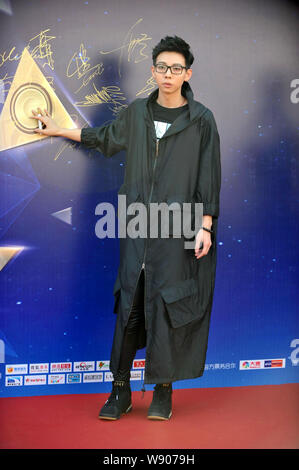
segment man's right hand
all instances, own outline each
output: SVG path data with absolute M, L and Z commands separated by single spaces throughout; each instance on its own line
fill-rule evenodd
M 58 136 L 61 129 L 57 125 L 51 117 L 47 110 L 42 111 L 41 108 L 37 108 L 37 111 L 32 110 L 33 115 L 28 117 L 35 119 L 36 119 L 42 122 L 46 127 L 43 129 L 34 129 L 34 133 L 35 132 L 42 135 L 51 136 Z M 38 116 L 39 113 L 42 116 Z

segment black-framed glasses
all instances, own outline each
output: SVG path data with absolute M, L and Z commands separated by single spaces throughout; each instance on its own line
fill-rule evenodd
M 184 68 L 185 69 L 187 70 L 189 68 L 180 65 L 176 65 L 168 66 L 164 64 L 158 64 L 160 63 L 156 64 L 155 65 L 155 71 L 159 73 L 167 73 L 168 69 L 170 69 L 172 74 L 177 75 L 183 74 L 182 73 Z

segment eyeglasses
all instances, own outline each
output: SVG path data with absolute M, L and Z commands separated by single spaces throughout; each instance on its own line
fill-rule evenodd
M 183 69 L 187 69 L 188 68 L 180 65 L 176 65 L 168 66 L 164 64 L 155 64 L 155 71 L 159 73 L 167 73 L 168 69 L 170 69 L 172 74 L 177 75 L 181 75 L 183 71 Z

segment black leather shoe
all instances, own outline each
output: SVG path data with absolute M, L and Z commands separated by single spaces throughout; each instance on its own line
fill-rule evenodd
M 120 418 L 124 414 L 128 413 L 132 409 L 131 396 L 131 390 L 129 382 L 121 381 L 114 381 L 112 391 L 109 397 L 100 411 L 99 415 L 99 419 L 116 420 Z
M 157 384 L 154 388 L 153 399 L 148 411 L 148 419 L 157 420 L 167 420 L 171 418 L 172 412 L 172 383 L 168 384 Z

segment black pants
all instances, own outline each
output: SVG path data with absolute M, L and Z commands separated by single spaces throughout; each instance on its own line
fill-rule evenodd
M 146 334 L 145 329 L 144 302 L 144 271 L 142 269 L 138 282 L 131 311 L 127 325 L 125 329 L 118 372 L 114 378 L 114 380 L 130 380 L 130 372 L 138 347 L 138 338 L 140 337 L 141 333 Z M 142 332 L 139 330 L 142 329 Z

